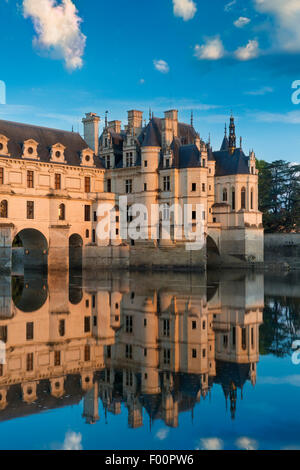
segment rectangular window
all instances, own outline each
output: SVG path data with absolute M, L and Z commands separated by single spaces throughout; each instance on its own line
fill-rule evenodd
M 197 358 L 197 350 L 196 349 L 192 349 L 192 358 Z
M 147 191 L 147 183 L 144 183 L 144 191 Z
M 60 320 L 59 323 L 59 334 L 62 338 L 65 334 L 65 320 Z
M 84 331 L 85 333 L 89 333 L 91 329 L 91 326 L 90 317 L 85 317 L 84 320 Z
M 171 353 L 170 349 L 164 349 L 163 352 L 164 359 L 163 360 L 165 365 L 169 365 L 170 363 L 170 359 Z
M 61 174 L 55 174 L 55 188 L 56 190 L 60 190 L 61 188 Z
M 206 349 L 203 349 L 202 352 L 202 357 L 205 358 L 206 356 Z
M 192 192 L 195 192 L 197 188 L 197 184 L 196 183 L 192 183 Z
M 197 327 L 197 322 L 196 321 L 192 321 L 192 328 L 194 331 Z
M 55 351 L 54 354 L 54 366 L 60 366 L 61 364 L 61 352 L 59 351 Z
M 34 323 L 32 322 L 28 323 L 26 323 L 26 340 L 33 340 L 34 338 Z
M 246 340 L 246 328 L 242 328 L 241 333 L 242 333 L 241 338 L 241 345 L 243 350 L 246 350 L 247 345 Z
M 202 185 L 202 191 L 205 192 L 206 190 L 206 186 L 204 182 Z
M 168 337 L 170 336 L 170 320 L 168 319 L 164 319 L 163 322 L 163 336 Z
M 111 347 L 109 344 L 107 347 L 107 353 L 106 354 L 107 358 L 111 358 Z
M 228 344 L 228 335 L 224 335 L 223 338 L 223 344 L 224 348 L 227 348 Z
M 147 167 L 148 165 L 147 159 L 145 162 L 144 160 L 144 167 Z
M 133 331 L 133 317 L 131 316 L 126 316 L 126 332 L 128 333 L 132 333 Z
M 106 168 L 109 169 L 111 168 L 110 156 L 107 156 L 106 159 Z
M 30 353 L 26 355 L 26 370 L 29 371 L 33 371 L 34 359 L 34 354 L 32 353 Z
M 163 190 L 166 191 L 170 191 L 170 176 L 165 176 L 163 179 Z
M 111 179 L 108 179 L 107 182 L 107 192 L 110 192 L 108 193 L 112 192 L 112 188 Z
M 87 205 L 85 205 L 84 208 L 84 219 L 86 222 L 90 222 L 91 220 L 91 206 Z
M 85 192 L 87 193 L 91 192 L 91 178 L 89 177 L 85 177 Z
M 192 211 L 192 220 L 196 220 L 197 216 L 196 218 L 196 211 Z
M 0 185 L 3 185 L 4 183 L 4 169 L 2 168 L 0 168 Z
M 169 168 L 170 164 L 170 160 L 168 159 L 166 159 L 166 167 Z
M 28 170 L 27 173 L 27 187 L 30 188 L 34 188 L 34 172 L 30 170 Z
M 34 202 L 32 201 L 27 201 L 27 219 L 34 219 Z
M 126 180 L 126 182 L 125 186 L 126 192 L 127 194 L 132 193 L 132 180 Z
M 84 358 L 85 362 L 91 361 L 90 360 L 90 347 L 89 345 L 85 345 L 84 352 Z

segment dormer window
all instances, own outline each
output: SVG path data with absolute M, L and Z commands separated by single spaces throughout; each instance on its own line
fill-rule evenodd
M 93 152 L 94 151 L 89 148 L 82 150 L 81 155 L 81 165 L 83 166 L 94 167 Z
M 4 155 L 9 156 L 8 149 L 8 145 L 9 139 L 5 136 L 0 134 L 0 155 Z
M 61 163 L 66 163 L 65 160 L 65 156 L 64 154 L 66 147 L 59 143 L 56 144 L 51 147 L 51 160 L 52 162 Z
M 35 159 L 39 159 L 38 152 L 37 153 L 38 144 L 39 143 L 32 139 L 30 139 L 25 141 L 24 140 L 23 149 L 23 153 L 22 157 L 24 158 Z

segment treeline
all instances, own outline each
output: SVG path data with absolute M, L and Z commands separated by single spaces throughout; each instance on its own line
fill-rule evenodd
M 259 208 L 263 214 L 263 224 L 266 232 L 300 232 L 300 165 L 296 164 L 292 164 L 283 160 L 280 160 L 269 163 L 262 160 L 257 160 L 257 167 L 259 170 Z

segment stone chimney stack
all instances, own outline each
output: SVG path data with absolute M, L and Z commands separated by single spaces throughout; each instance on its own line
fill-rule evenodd
M 167 147 L 171 145 L 173 138 L 178 136 L 178 111 L 176 110 L 165 111 L 165 116 L 162 122 L 162 141 L 163 147 Z
M 84 139 L 92 150 L 94 150 L 95 154 L 98 155 L 99 149 L 99 127 L 100 117 L 98 116 L 94 113 L 86 113 L 86 116 L 82 121 L 84 125 Z
M 121 121 L 113 120 L 115 121 L 110 121 L 108 124 L 108 128 L 119 134 L 121 131 Z
M 143 125 L 143 112 L 136 110 L 130 110 L 132 111 L 128 111 L 128 127 L 132 129 L 134 129 L 134 134 L 138 133 L 136 132 L 142 129 Z

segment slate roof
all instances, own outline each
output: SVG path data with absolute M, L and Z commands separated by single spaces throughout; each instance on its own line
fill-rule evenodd
M 239 148 L 234 151 L 235 152 L 231 155 L 228 150 L 222 150 L 213 152 L 213 156 L 216 162 L 216 169 L 215 176 L 222 176 L 238 174 L 248 174 L 250 173 L 248 164 L 249 158 L 245 156 L 245 155 L 242 149 Z
M 41 162 L 50 162 L 51 154 L 51 147 L 56 144 L 59 143 L 66 147 L 64 154 L 65 154 L 66 165 L 77 166 L 81 166 L 81 151 L 89 147 L 79 133 L 71 132 L 55 129 L 26 124 L 0 120 L 0 133 L 9 139 L 8 146 L 8 151 L 12 158 L 16 158 L 21 159 L 23 152 L 23 143 L 27 140 L 32 139 L 39 143 L 37 150 Z M 103 168 L 101 160 L 94 155 L 94 163 L 97 168 Z

